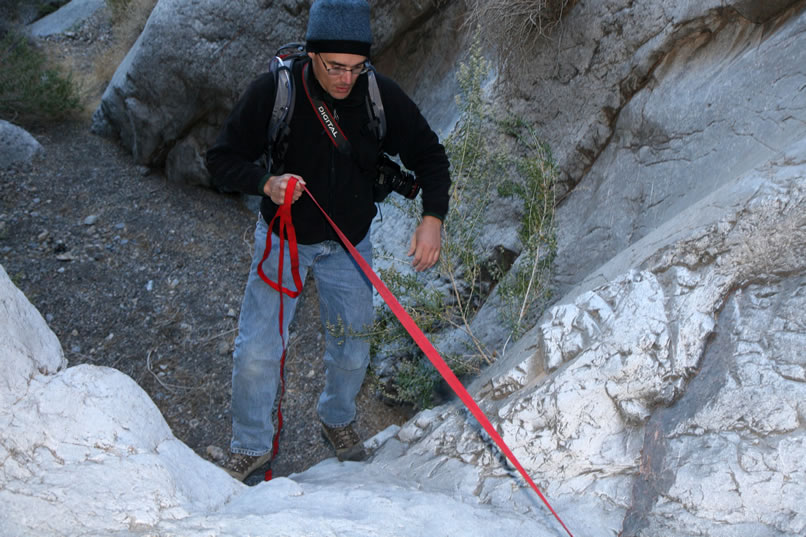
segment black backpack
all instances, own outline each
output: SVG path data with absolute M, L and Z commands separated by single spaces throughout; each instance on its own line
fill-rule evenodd
M 289 128 L 295 105 L 295 94 L 293 82 L 293 66 L 296 61 L 307 57 L 305 46 L 300 43 L 289 43 L 279 48 L 270 62 L 269 71 L 274 75 L 276 88 L 274 105 L 268 129 L 268 145 L 266 151 L 266 169 L 271 170 L 273 151 L 281 157 L 286 153 Z M 367 62 L 369 67 L 368 76 L 368 97 L 366 102 L 370 120 L 369 127 L 376 135 L 378 140 L 382 141 L 386 132 L 386 122 L 384 110 L 373 66 Z

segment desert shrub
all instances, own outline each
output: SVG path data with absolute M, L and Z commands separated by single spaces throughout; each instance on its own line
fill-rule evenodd
M 498 290 L 503 299 L 504 312 L 513 338 L 519 338 L 541 310 L 544 303 L 550 296 L 549 280 L 557 248 L 555 220 L 556 190 L 555 186 L 558 178 L 558 171 L 548 145 L 540 140 L 533 129 L 519 118 L 511 118 L 501 123 L 501 127 L 515 139 L 518 150 L 530 156 L 526 158 L 517 159 L 514 163 L 519 181 L 507 179 L 498 186 L 498 195 L 505 197 L 513 196 L 521 200 L 523 207 L 519 237 L 523 246 L 520 256 L 526 261 L 515 266 L 500 283 Z
M 556 172 L 548 147 L 539 141 L 529 126 L 519 120 L 496 121 L 485 102 L 483 87 L 492 66 L 484 57 L 478 34 L 471 47 L 468 60 L 460 65 L 457 76 L 460 92 L 456 99 L 461 115 L 456 127 L 444 142 L 451 166 L 451 204 L 443 226 L 443 240 L 439 269 L 442 286 L 435 284 L 431 276 L 404 274 L 394 268 L 382 271 L 381 277 L 425 334 L 457 329 L 466 336 L 467 348 L 456 354 L 443 357 L 458 376 L 473 374 L 494 361 L 497 351 L 486 348 L 473 332 L 471 324 L 475 314 L 499 282 L 499 292 L 506 303 L 504 312 L 513 338 L 519 335 L 547 292 L 547 278 L 554 252 L 554 184 Z M 369 336 L 373 352 L 396 357 L 398 365 L 393 378 L 384 384 L 386 396 L 422 408 L 433 404 L 440 382 L 439 375 L 387 308 L 382 308 Z M 481 242 L 485 229 L 485 215 L 494 195 L 517 197 L 523 208 L 519 237 L 523 246 L 522 261 L 514 268 L 499 265 L 493 252 L 486 251 Z M 496 147 L 494 133 L 504 136 L 514 148 Z M 403 208 L 416 217 L 421 209 L 415 204 L 406 204 Z M 512 177 L 502 183 L 501 177 Z
M 106 4 L 110 11 L 115 25 L 119 30 L 123 29 L 125 33 L 129 34 L 129 44 L 132 44 L 142 30 L 150 14 L 158 0 L 106 0 Z
M 72 117 L 81 109 L 81 101 L 79 89 L 70 72 L 66 72 L 50 62 L 42 51 L 31 44 L 20 32 L 11 31 L 0 42 L 0 116 L 24 126 L 35 126 Z

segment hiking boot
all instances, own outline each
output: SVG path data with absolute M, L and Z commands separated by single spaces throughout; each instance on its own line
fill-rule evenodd
M 255 456 L 231 452 L 223 467 L 232 477 L 242 482 L 253 473 L 260 469 L 264 466 L 268 466 L 271 460 L 271 452 L 259 456 Z
M 367 455 L 362 442 L 350 424 L 342 427 L 330 427 L 322 423 L 322 435 L 324 439 L 328 441 L 335 451 L 337 458 L 341 461 L 361 461 L 366 459 Z

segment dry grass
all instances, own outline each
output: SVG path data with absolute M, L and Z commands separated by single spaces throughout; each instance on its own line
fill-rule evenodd
M 111 12 L 113 25 L 112 31 L 114 44 L 103 52 L 99 57 L 95 65 L 94 78 L 98 81 L 105 84 L 109 82 L 123 59 L 142 31 L 152 10 L 156 4 L 157 0 L 107 0 L 107 5 Z
M 482 30 L 485 41 L 497 51 L 500 61 L 505 68 L 518 64 L 526 59 L 528 53 L 540 38 L 550 38 L 564 16 L 578 0 L 471 0 L 467 23 Z

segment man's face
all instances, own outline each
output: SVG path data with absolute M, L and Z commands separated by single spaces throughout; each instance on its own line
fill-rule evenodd
M 342 53 L 319 53 L 309 52 L 312 62 L 314 74 L 322 87 L 335 99 L 344 99 L 349 95 L 357 80 L 359 75 L 364 71 L 367 58 L 361 55 Z

